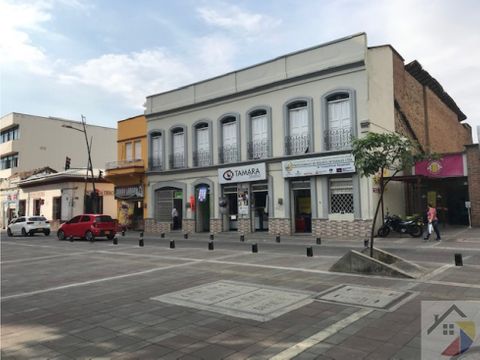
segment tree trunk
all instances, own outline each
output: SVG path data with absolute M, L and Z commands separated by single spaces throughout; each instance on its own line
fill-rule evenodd
M 383 168 L 382 167 L 381 172 L 380 185 L 381 183 L 380 190 L 380 197 L 377 203 L 377 204 L 371 230 L 370 239 L 370 257 L 373 257 L 374 236 L 376 221 L 380 207 L 381 204 L 383 204 L 383 196 L 384 192 L 383 179 Z

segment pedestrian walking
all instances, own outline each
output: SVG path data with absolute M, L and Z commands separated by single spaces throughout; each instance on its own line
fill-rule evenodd
M 427 218 L 428 224 L 426 237 L 425 235 L 424 240 L 428 240 L 432 232 L 435 231 L 436 235 L 436 241 L 440 241 L 442 239 L 441 238 L 438 225 L 438 221 L 437 212 L 436 208 L 432 206 L 429 202 L 427 212 Z
M 174 206 L 172 209 L 172 214 L 171 212 L 173 223 L 173 230 L 179 229 L 178 228 L 179 223 L 178 218 L 178 212 L 176 208 Z

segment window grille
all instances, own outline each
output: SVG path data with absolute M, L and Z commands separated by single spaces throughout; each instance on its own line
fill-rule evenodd
M 337 214 L 354 213 L 353 189 L 352 179 L 330 179 L 330 214 Z

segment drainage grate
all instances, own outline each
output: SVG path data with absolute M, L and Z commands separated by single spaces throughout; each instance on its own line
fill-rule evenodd
M 151 299 L 166 303 L 215 312 L 236 317 L 245 318 L 265 322 L 312 302 L 315 293 L 311 292 L 295 290 L 231 281 L 220 281 L 203 285 L 155 297 Z
M 355 286 L 343 284 L 327 290 L 318 295 L 315 299 L 321 301 L 345 305 L 376 309 L 379 310 L 392 311 L 415 296 L 418 293 L 407 291 L 400 291 L 382 288 L 359 286 Z

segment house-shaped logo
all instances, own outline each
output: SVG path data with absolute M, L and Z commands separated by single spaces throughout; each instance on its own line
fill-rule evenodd
M 455 356 L 464 353 L 470 348 L 474 341 L 476 336 L 476 329 L 475 322 L 469 320 L 465 314 L 460 308 L 453 304 L 442 314 L 435 314 L 433 323 L 427 330 L 427 335 L 431 335 L 433 331 L 441 332 L 442 336 L 453 338 L 453 341 L 440 353 L 445 356 Z

